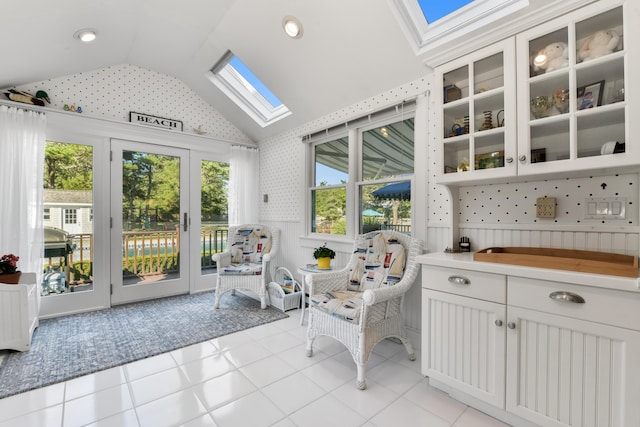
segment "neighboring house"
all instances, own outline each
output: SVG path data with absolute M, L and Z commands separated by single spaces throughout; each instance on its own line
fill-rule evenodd
M 92 192 L 89 190 L 68 190 L 44 189 L 43 195 L 44 199 L 44 226 L 59 228 L 64 230 L 70 234 L 84 234 L 93 232 L 93 209 Z

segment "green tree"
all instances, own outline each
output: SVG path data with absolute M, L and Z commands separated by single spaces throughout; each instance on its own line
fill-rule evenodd
M 211 219 L 216 216 L 223 216 L 228 214 L 228 202 L 229 163 L 209 161 L 203 161 L 201 165 L 201 215 L 205 218 Z
M 45 146 L 45 165 L 44 187 L 50 189 L 79 190 L 92 190 L 93 147 L 89 146 L 66 143 L 51 142 L 47 142 Z

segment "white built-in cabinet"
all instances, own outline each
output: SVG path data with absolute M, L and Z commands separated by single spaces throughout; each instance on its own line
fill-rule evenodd
M 640 131 L 640 127 L 633 122 L 629 99 L 634 98 L 636 84 L 631 78 L 640 60 L 630 53 L 633 38 L 638 38 L 638 29 L 627 10 L 633 8 L 625 2 L 617 0 L 601 0 L 578 10 L 539 25 L 504 41 L 436 68 L 436 81 L 442 81 L 442 91 L 437 98 L 442 101 L 437 110 L 437 128 L 442 134 L 437 148 L 438 168 L 436 179 L 441 184 L 461 184 L 522 176 L 560 174 L 599 170 L 604 172 L 640 164 L 640 148 L 629 139 Z M 602 51 L 583 49 L 601 31 L 612 37 L 609 48 Z
M 521 277 L 512 273 L 518 269 L 512 266 L 510 275 L 432 265 L 423 265 L 423 279 L 422 370 L 435 386 L 460 393 L 453 396 L 514 425 L 561 426 L 625 426 L 640 425 L 640 381 L 630 380 L 640 378 L 640 368 L 636 359 L 640 353 L 640 293 L 598 288 L 579 284 L 536 279 L 530 268 Z

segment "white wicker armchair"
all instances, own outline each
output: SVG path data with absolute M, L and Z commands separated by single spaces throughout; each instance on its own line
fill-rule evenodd
M 267 307 L 266 298 L 266 285 L 269 281 L 269 269 L 270 261 L 277 252 L 279 247 L 279 229 L 258 224 L 246 224 L 229 228 L 227 246 L 225 252 L 215 254 L 211 257 L 217 264 L 217 276 L 215 302 L 215 309 L 219 308 L 221 295 L 231 290 L 234 295 L 237 288 L 251 291 L 259 295 L 262 310 Z
M 404 234 L 393 231 L 376 231 L 359 236 L 354 246 L 354 253 L 348 265 L 344 269 L 332 272 L 309 274 L 306 280 L 310 293 L 306 353 L 310 358 L 313 354 L 313 343 L 316 336 L 325 335 L 335 338 L 347 347 L 357 366 L 357 388 L 366 389 L 365 374 L 365 367 L 375 345 L 385 338 L 396 337 L 403 343 L 412 361 L 416 358 L 404 324 L 403 313 L 403 302 L 404 296 L 414 283 L 418 270 L 415 257 L 422 252 L 422 242 Z M 379 264 L 382 269 L 375 270 L 376 264 L 372 257 L 374 249 L 383 254 Z M 368 248 L 363 248 L 363 242 L 370 242 Z

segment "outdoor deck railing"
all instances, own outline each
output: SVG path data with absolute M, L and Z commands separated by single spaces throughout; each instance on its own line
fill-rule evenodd
M 124 276 L 141 276 L 177 272 L 178 261 L 180 252 L 180 239 L 178 230 L 170 231 L 124 232 L 122 240 L 122 267 Z M 71 236 L 72 242 L 75 248 L 68 256 L 67 263 L 70 269 L 70 283 L 91 283 L 93 278 L 93 234 L 84 233 Z M 200 246 L 201 269 L 215 268 L 215 264 L 211 259 L 212 254 L 225 251 L 228 234 L 227 227 L 201 231 Z M 54 259 L 49 258 L 48 265 L 55 264 Z

